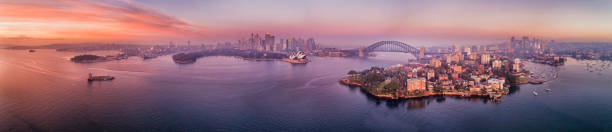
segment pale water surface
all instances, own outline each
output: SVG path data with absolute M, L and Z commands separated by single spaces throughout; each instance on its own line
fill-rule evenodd
M 319 57 L 312 57 L 312 62 L 305 65 L 296 65 L 275 61 L 247 61 L 231 57 L 208 57 L 199 59 L 195 64 L 177 65 L 167 56 L 144 61 L 136 56 L 126 60 L 89 64 L 75 64 L 66 59 L 81 53 L 59 52 L 52 50 L 42 50 L 32 53 L 22 50 L 0 50 L 0 131 L 454 131 L 612 131 L 612 71 L 590 72 L 585 70 L 585 61 L 569 59 L 565 66 L 559 67 L 559 79 L 540 85 L 522 85 L 518 88 L 513 88 L 511 94 L 503 97 L 503 102 L 497 104 L 481 99 L 463 99 L 451 97 L 436 97 L 398 101 L 379 100 L 368 96 L 356 88 L 352 88 L 339 84 L 337 80 L 351 69 L 360 70 L 375 66 L 388 66 L 406 61 L 402 59 L 383 59 L 395 56 L 379 54 L 376 58 L 366 59 Z M 87 83 L 86 79 L 89 72 L 99 75 L 111 75 L 117 78 L 112 81 Z M 544 65 L 529 64 L 526 68 L 552 68 Z M 532 96 L 533 89 L 539 90 L 540 96 Z M 552 92 L 545 92 L 543 88 L 551 88 Z

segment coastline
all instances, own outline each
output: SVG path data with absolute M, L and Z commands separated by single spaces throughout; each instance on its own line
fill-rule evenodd
M 128 57 L 123 54 L 119 54 L 114 56 L 110 55 L 106 56 L 102 56 L 86 54 L 82 54 L 84 55 L 78 55 L 71 58 L 70 61 L 74 62 L 75 63 L 92 63 L 105 62 L 118 60 L 127 59 Z
M 343 77 L 338 81 L 342 84 L 350 86 L 355 86 L 360 88 L 360 90 L 364 91 L 370 95 L 374 96 L 375 97 L 386 99 L 407 99 L 420 98 L 434 96 L 456 96 L 468 98 L 473 97 L 484 97 L 494 99 L 499 99 L 504 95 L 508 94 L 509 92 L 508 90 L 504 90 L 504 92 L 494 94 L 494 95 L 489 94 L 485 92 L 433 92 L 425 91 L 421 94 L 417 95 L 401 96 L 395 96 L 391 94 L 377 94 L 365 89 L 362 84 L 354 81 L 350 81 L 350 80 Z

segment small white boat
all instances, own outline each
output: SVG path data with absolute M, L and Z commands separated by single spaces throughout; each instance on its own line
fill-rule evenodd
M 535 96 L 539 95 L 538 94 L 534 89 L 533 94 Z
M 549 88 L 545 89 L 547 92 L 550 92 L 551 90 L 552 89 Z

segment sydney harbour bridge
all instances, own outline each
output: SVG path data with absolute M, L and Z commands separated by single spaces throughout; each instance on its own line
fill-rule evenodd
M 380 41 L 366 47 L 362 47 L 358 49 L 357 49 L 359 53 L 359 56 L 367 56 L 369 53 L 374 52 L 394 52 L 409 53 L 419 59 L 425 57 L 425 55 L 436 55 L 445 54 L 447 53 L 435 52 L 430 52 L 426 51 L 424 47 L 418 48 L 416 48 L 410 45 L 401 42 L 395 41 Z

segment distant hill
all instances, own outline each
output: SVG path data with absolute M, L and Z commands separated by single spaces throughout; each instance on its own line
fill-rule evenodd
M 52 44 L 48 45 L 32 46 L 7 46 L 3 48 L 8 49 L 20 50 L 33 49 L 55 49 L 59 51 L 84 51 L 105 50 L 115 50 L 123 48 L 132 48 L 149 47 L 149 45 L 128 44 L 108 44 L 88 43 L 84 43 L 82 44 Z

